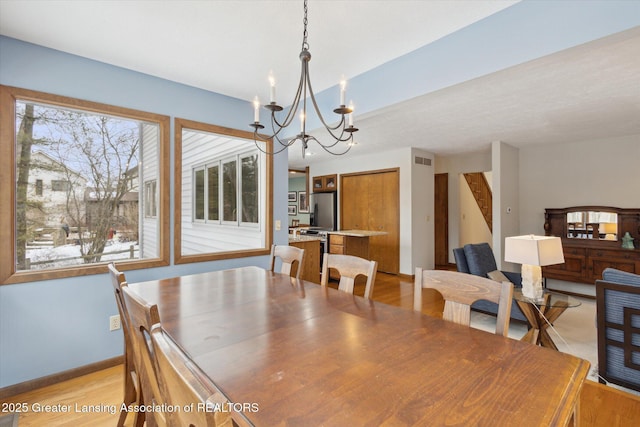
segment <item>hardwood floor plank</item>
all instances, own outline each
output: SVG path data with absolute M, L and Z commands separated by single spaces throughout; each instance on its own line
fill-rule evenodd
M 100 371 L 4 399 L 0 403 L 2 408 L 6 408 L 5 403 L 23 404 L 27 411 L 19 413 L 19 423 L 20 427 L 65 426 L 84 426 L 109 427 L 116 425 L 122 400 L 123 386 L 123 364 Z M 133 414 L 127 418 L 127 426 L 133 425 Z

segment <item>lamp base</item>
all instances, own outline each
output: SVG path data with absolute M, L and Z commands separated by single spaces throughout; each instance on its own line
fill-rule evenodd
M 542 281 L 542 274 L 540 266 L 522 264 L 521 270 L 522 280 L 522 293 L 525 297 L 537 300 L 542 298 L 543 294 Z

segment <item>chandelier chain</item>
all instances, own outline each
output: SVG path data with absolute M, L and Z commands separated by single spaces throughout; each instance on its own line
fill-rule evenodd
M 307 4 L 307 0 L 304 0 L 304 15 L 303 24 L 304 26 L 303 35 L 302 50 L 308 50 L 309 46 L 307 40 L 308 33 L 307 30 L 307 26 L 308 22 L 307 13 L 308 9 Z

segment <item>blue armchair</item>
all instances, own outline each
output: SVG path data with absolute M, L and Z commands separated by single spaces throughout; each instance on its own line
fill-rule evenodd
M 468 244 L 461 248 L 453 249 L 454 257 L 458 271 L 487 278 L 489 273 L 497 270 L 497 266 L 495 260 L 492 250 L 488 243 L 480 243 L 478 244 Z M 487 301 L 478 301 L 472 305 L 472 309 L 492 314 L 497 315 L 498 309 L 497 304 Z M 526 318 L 515 301 L 512 301 L 511 319 L 526 322 Z M 513 283 L 515 288 L 522 287 L 521 275 L 518 273 L 503 271 L 502 273 Z
M 603 272 L 603 280 L 596 280 L 597 337 L 598 347 L 598 369 L 601 382 L 610 382 L 633 390 L 640 391 L 640 275 L 629 273 L 611 268 L 606 268 Z

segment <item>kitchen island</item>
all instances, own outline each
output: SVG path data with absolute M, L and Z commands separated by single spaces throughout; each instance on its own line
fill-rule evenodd
M 308 235 L 289 236 L 289 245 L 297 247 L 305 250 L 305 258 L 302 273 L 300 279 L 320 284 L 321 248 L 321 237 Z
M 339 231 L 332 231 L 328 232 L 328 237 L 329 253 L 352 255 L 367 259 L 370 259 L 369 242 L 370 237 L 386 235 L 386 232 L 363 230 L 341 230 Z

